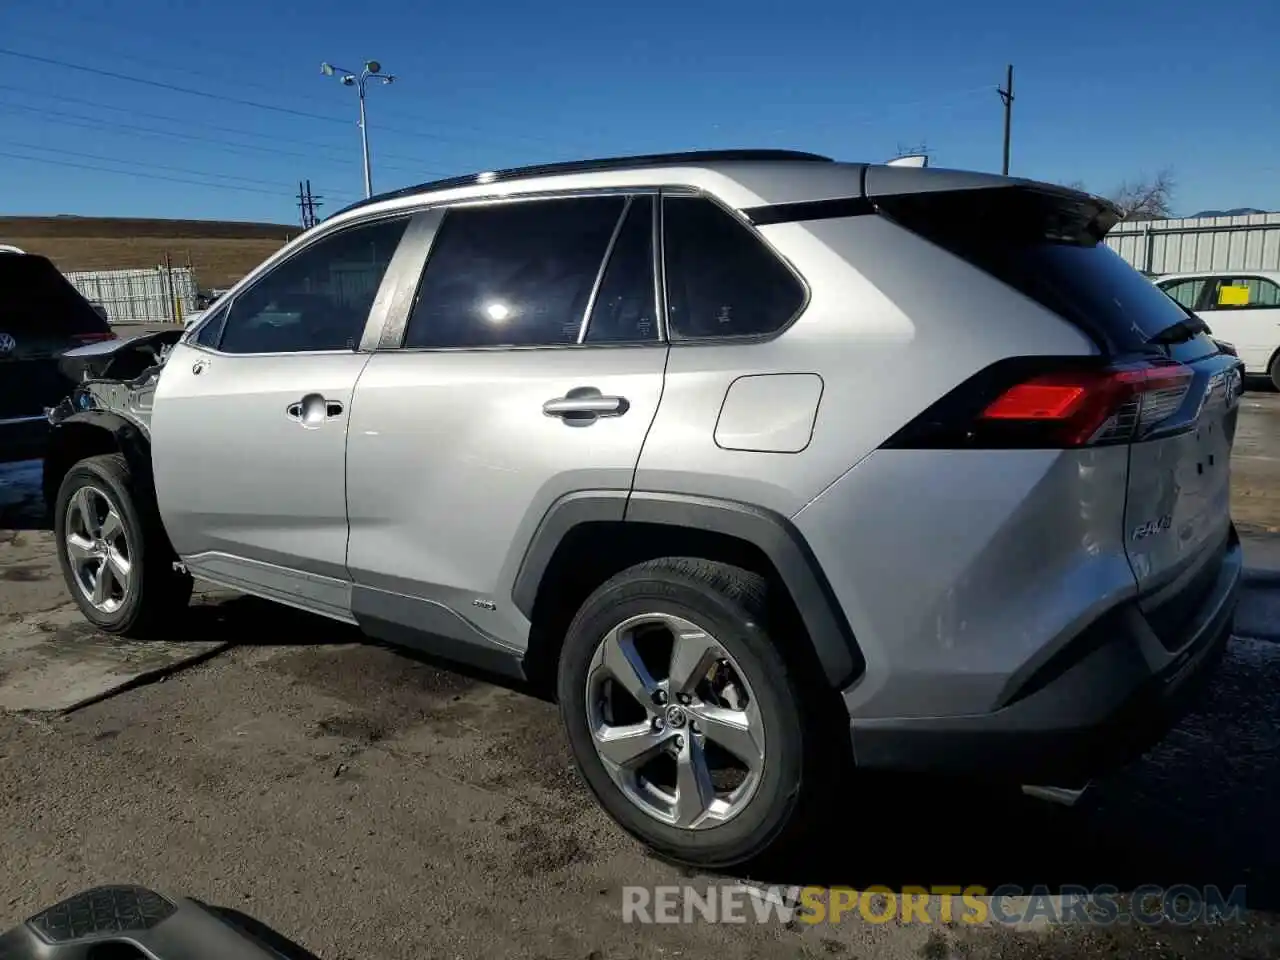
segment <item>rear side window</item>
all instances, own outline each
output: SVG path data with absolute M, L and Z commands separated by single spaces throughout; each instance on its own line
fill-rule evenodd
M 668 320 L 672 340 L 763 335 L 777 332 L 791 322 L 805 302 L 805 289 L 796 276 L 747 226 L 707 199 L 696 197 L 666 197 L 663 202 L 663 228 Z
M 1280 305 L 1280 288 L 1272 281 L 1257 277 L 1230 277 L 1214 280 L 1207 310 L 1224 310 L 1258 308 L 1274 308 Z
M 1169 296 L 1188 310 L 1195 310 L 1201 294 L 1207 281 L 1202 278 L 1170 282 L 1161 285 L 1161 289 Z
M 1115 220 L 1108 207 L 1084 195 L 1031 188 L 1001 187 L 902 195 L 876 199 L 880 213 L 977 266 L 1089 332 L 1104 345 L 1116 351 L 1140 348 L 1154 335 L 1187 318 L 1184 310 L 1101 241 Z
M 61 337 L 110 331 L 109 325 L 47 258 L 38 255 L 0 253 L 0 332 L 23 337 Z
M 659 335 L 656 313 L 656 291 L 653 266 L 654 197 L 638 196 L 633 198 L 614 241 L 609 260 L 594 301 L 585 339 L 589 343 L 607 343 L 644 342 L 656 340 Z
M 556 345 L 577 343 L 590 298 L 627 200 L 621 196 L 522 201 L 449 210 L 432 246 L 408 325 L 404 346 L 417 348 Z

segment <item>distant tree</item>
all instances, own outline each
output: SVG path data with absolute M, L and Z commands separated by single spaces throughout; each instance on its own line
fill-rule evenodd
M 1119 210 L 1123 220 L 1143 220 L 1164 219 L 1172 217 L 1172 198 L 1175 182 L 1171 171 L 1166 168 L 1151 178 L 1141 177 L 1132 181 L 1126 181 L 1106 196 Z M 1073 189 L 1088 191 L 1082 181 L 1076 181 L 1065 185 Z
M 1164 169 L 1153 178 L 1122 183 L 1118 189 L 1109 197 L 1121 212 L 1124 220 L 1143 220 L 1164 219 L 1172 217 L 1171 205 L 1174 181 L 1170 170 Z

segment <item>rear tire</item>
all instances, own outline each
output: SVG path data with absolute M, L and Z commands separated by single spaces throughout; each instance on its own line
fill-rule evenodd
M 770 637 L 766 581 L 757 574 L 728 565 L 690 558 L 663 558 L 633 566 L 604 583 L 584 603 L 568 629 L 558 668 L 558 696 L 562 717 L 579 770 L 602 806 L 623 828 L 668 860 L 704 868 L 727 868 L 760 858 L 768 851 L 794 841 L 819 818 L 812 814 L 840 769 L 838 745 L 848 743 L 847 728 L 832 730 L 822 723 L 831 689 L 817 689 L 797 656 Z
M 55 532 L 59 562 L 70 593 L 86 619 L 103 632 L 139 639 L 152 637 L 188 604 L 192 590 L 191 577 L 173 570 L 174 557 L 149 487 L 135 479 L 126 459 L 117 453 L 83 459 L 71 468 L 62 481 L 54 505 Z
M 1280 353 L 1278 353 L 1272 360 L 1269 370 L 1269 378 L 1275 390 L 1280 391 Z

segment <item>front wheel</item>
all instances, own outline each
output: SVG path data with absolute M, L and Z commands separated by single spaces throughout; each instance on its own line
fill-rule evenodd
M 1271 382 L 1276 390 L 1280 392 L 1280 353 L 1273 358 L 1269 371 L 1269 375 Z
M 103 632 L 139 638 L 153 635 L 188 603 L 192 589 L 191 578 L 172 569 L 174 559 L 148 488 L 136 482 L 125 458 L 117 454 L 91 457 L 74 465 L 61 483 L 54 507 L 55 531 L 60 566 L 72 597 L 86 619 Z
M 558 692 L 562 717 L 580 771 L 605 810 L 624 828 L 668 859 L 705 868 L 724 868 L 755 859 L 801 830 L 810 802 L 822 793 L 822 780 L 836 765 L 821 762 L 822 744 L 838 743 L 844 731 L 818 730 L 812 705 L 831 692 L 808 690 L 793 660 L 768 633 L 765 580 L 749 571 L 697 559 L 669 558 L 636 565 L 611 579 L 589 596 L 569 629 L 560 661 Z

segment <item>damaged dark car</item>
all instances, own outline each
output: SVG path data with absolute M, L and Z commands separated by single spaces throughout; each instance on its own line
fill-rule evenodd
M 113 340 L 115 336 L 106 320 L 71 284 L 47 258 L 31 254 L 0 252 L 0 462 L 39 458 L 43 455 L 48 431 L 47 409 L 64 398 L 77 380 L 68 378 L 62 367 L 62 358 L 69 350 Z

